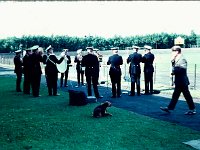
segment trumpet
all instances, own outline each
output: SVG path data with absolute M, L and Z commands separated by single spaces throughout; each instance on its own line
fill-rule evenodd
M 79 54 L 78 53 L 77 58 L 79 61 L 82 61 L 83 56 Z

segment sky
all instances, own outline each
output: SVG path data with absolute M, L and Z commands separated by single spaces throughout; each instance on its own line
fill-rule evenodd
M 56 35 L 63 35 L 83 37 L 86 36 L 99 36 L 107 38 L 113 37 L 115 35 L 124 37 L 129 36 L 142 35 L 165 32 L 170 34 L 173 33 L 189 35 L 193 29 L 194 33 L 200 34 L 200 2 L 196 1 L 112 1 L 114 2 L 106 1 L 73 1 L 69 2 L 65 1 L 59 2 L 61 1 L 48 2 L 46 1 L 28 2 L 0 1 L 0 38 L 14 37 L 12 36 L 20 37 L 24 35 L 43 35 L 47 36 Z

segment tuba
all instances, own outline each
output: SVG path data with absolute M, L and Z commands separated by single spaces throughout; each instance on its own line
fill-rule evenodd
M 59 60 L 61 57 L 65 57 L 63 61 L 59 64 L 56 64 L 57 68 L 57 69 L 60 73 L 64 73 L 67 69 L 67 58 L 65 54 L 65 52 L 61 52 L 60 56 L 58 56 Z

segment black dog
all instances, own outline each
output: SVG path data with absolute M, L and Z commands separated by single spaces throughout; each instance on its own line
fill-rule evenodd
M 111 103 L 107 101 L 103 103 L 95 108 L 93 112 L 93 117 L 97 118 L 107 116 L 112 116 L 112 114 L 106 112 L 107 107 L 111 107 Z

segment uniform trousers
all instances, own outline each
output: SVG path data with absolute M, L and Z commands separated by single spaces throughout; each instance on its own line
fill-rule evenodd
M 51 73 L 47 74 L 46 78 L 47 80 L 47 82 L 48 92 L 51 97 L 52 93 L 53 95 L 57 95 L 57 87 L 58 73 L 57 72 L 55 73 Z
M 61 88 L 63 85 L 63 78 L 65 78 L 64 82 L 64 86 L 67 86 L 67 82 L 68 78 L 69 68 L 67 68 L 67 70 L 63 73 L 61 73 L 60 84 Z
M 121 75 L 114 74 L 116 75 L 112 74 L 114 75 L 110 75 L 112 86 L 112 96 L 116 97 L 117 94 L 118 98 L 121 94 Z
M 172 98 L 168 106 L 169 111 L 170 110 L 174 110 L 175 107 L 178 101 L 179 97 L 181 93 L 182 92 L 185 98 L 189 108 L 191 110 L 195 109 L 195 105 L 194 104 L 193 99 L 189 91 L 188 86 L 179 86 L 175 85 L 175 88 L 173 93 Z
M 38 97 L 39 95 L 40 84 L 41 78 L 41 74 L 34 74 L 31 81 L 32 91 L 32 93 L 34 97 Z
M 87 88 L 88 92 L 88 96 L 92 96 L 91 83 L 93 85 L 94 93 L 96 97 L 99 97 L 98 86 L 97 88 L 98 82 L 98 76 L 99 75 L 95 74 L 95 72 L 91 70 L 92 71 L 87 71 L 91 73 L 87 73 L 86 76 Z
M 21 92 L 21 84 L 22 76 L 22 72 L 17 72 L 16 75 L 17 76 L 16 83 L 16 90 L 17 92 Z
M 77 70 L 77 77 L 78 85 L 80 85 L 80 81 L 83 86 L 84 82 L 84 71 L 81 71 Z
M 30 94 L 31 78 L 31 73 L 27 72 L 24 72 L 24 79 L 23 90 L 24 94 Z
M 150 93 L 148 92 L 153 93 L 153 72 L 146 72 L 144 73 L 145 87 L 145 94 L 149 94 Z
M 135 83 L 137 88 L 137 93 L 139 96 L 140 92 L 140 74 L 133 74 L 129 77 L 131 77 L 131 94 L 134 95 L 135 95 Z

